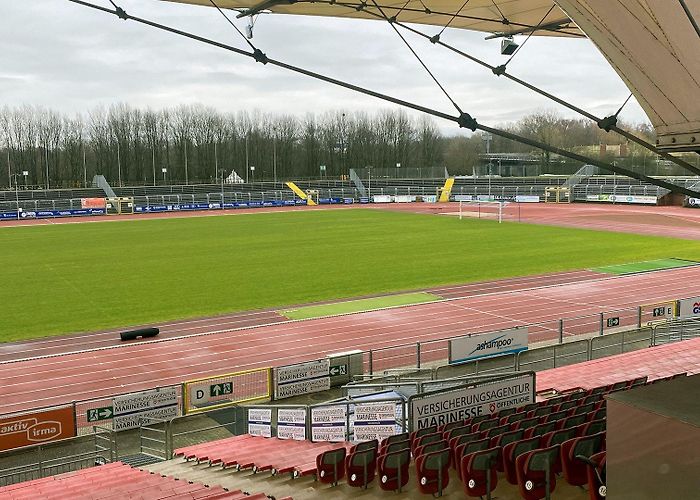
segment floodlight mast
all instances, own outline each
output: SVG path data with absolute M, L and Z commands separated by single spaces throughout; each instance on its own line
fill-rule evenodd
M 463 112 L 458 116 L 451 115 L 432 108 L 398 98 L 290 64 L 270 58 L 246 39 L 253 51 L 251 52 L 220 42 L 156 22 L 128 14 L 121 8 L 116 6 L 114 10 L 82 0 L 66 0 L 73 3 L 114 15 L 123 20 L 129 20 L 227 50 L 231 52 L 251 58 L 264 65 L 268 64 L 367 95 L 433 116 L 457 123 L 459 127 L 469 129 L 473 131 L 479 130 L 556 154 L 577 161 L 594 165 L 604 170 L 617 173 L 691 197 L 700 197 L 700 193 L 696 192 L 684 187 L 659 179 L 652 178 L 621 167 L 614 166 L 609 163 L 591 158 L 499 129 L 479 124 L 469 113 Z M 245 38 L 242 32 L 236 28 L 239 34 Z

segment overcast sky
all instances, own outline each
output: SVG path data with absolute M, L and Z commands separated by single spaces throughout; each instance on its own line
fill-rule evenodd
M 228 52 L 82 7 L 64 0 L 27 0 L 19 2 L 5 1 L 0 9 L 0 105 L 39 105 L 70 113 L 85 111 L 97 105 L 124 102 L 134 106 L 160 108 L 198 102 L 225 111 L 252 110 L 300 115 L 330 110 L 363 111 L 391 108 L 390 104 L 296 74 L 260 64 Z M 260 15 L 255 26 L 253 42 L 269 56 L 453 114 L 454 109 L 386 22 L 276 15 Z M 509 72 L 602 117 L 615 111 L 630 92 L 589 40 L 532 37 L 508 67 Z M 497 79 L 488 70 L 412 34 L 406 36 L 463 110 L 487 125 L 505 124 L 537 110 L 556 110 L 569 117 L 575 114 L 505 79 Z M 152 0 L 120 0 L 116 2 L 132 15 L 148 18 L 244 48 L 244 42 L 214 9 Z M 498 66 L 506 60 L 499 52 L 499 40 L 484 41 L 484 34 L 448 29 L 441 39 Z M 620 116 L 625 120 L 639 122 L 647 118 L 633 99 Z M 457 130 L 455 125 L 435 120 L 447 134 Z M 434 35 L 436 27 L 417 26 L 420 30 Z M 110 6 L 108 0 L 93 0 L 101 5 Z M 242 30 L 247 22 L 240 20 L 235 22 Z

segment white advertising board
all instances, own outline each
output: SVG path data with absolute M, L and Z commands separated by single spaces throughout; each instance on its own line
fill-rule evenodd
M 376 439 L 380 441 L 387 437 L 397 433 L 396 414 L 397 410 L 395 402 L 372 402 L 368 403 L 359 403 L 354 406 L 354 441 L 358 442 Z
M 133 429 L 149 423 L 150 419 L 168 419 L 179 415 L 178 390 L 174 387 L 155 390 L 151 390 L 115 397 L 112 401 L 114 419 L 113 420 L 113 427 L 115 431 Z
M 345 441 L 346 437 L 346 425 L 347 419 L 345 406 L 324 406 L 326 407 L 311 408 L 312 441 Z
M 693 207 L 700 207 L 700 198 L 696 198 L 690 197 L 687 199 L 688 205 L 688 206 Z
M 373 195 L 372 199 L 374 203 L 389 203 L 393 202 L 393 196 L 389 195 Z
M 409 404 L 410 417 L 413 430 L 423 429 L 434 425 L 440 425 L 463 420 L 475 416 L 495 413 L 501 409 L 515 407 L 534 402 L 534 389 L 535 379 L 534 374 L 530 373 L 520 376 L 494 382 L 488 382 L 475 387 L 469 387 L 445 390 L 423 397 L 411 397 Z
M 129 414 L 114 416 L 112 426 L 114 431 L 120 431 L 138 428 L 143 425 L 147 425 L 154 422 L 154 420 L 166 420 L 178 416 L 178 405 L 172 405 L 160 408 Z
M 540 198 L 539 196 L 531 195 L 516 195 L 515 200 L 518 203 L 538 203 L 540 202 Z
M 586 201 L 601 202 L 619 203 L 642 204 L 657 204 L 657 196 L 633 195 L 612 195 L 603 194 L 599 195 L 586 195 Z
M 408 203 L 415 202 L 416 200 L 416 196 L 406 195 L 397 195 L 395 196 L 394 197 L 394 201 L 397 203 Z
M 528 327 L 523 328 L 513 328 L 501 331 L 478 334 L 451 339 L 448 344 L 450 364 L 459 364 L 486 357 L 492 357 L 520 352 L 528 349 Z
M 300 395 L 313 393 L 330 389 L 330 359 L 326 358 L 308 362 L 284 366 L 275 369 L 275 399 L 282 399 Z
M 681 319 L 700 318 L 700 297 L 692 297 L 690 298 L 680 299 L 679 318 Z
M 253 408 L 248 410 L 248 434 L 255 436 L 271 437 L 271 429 L 272 409 Z
M 304 441 L 306 438 L 306 409 L 302 408 L 297 409 L 279 408 L 277 416 L 277 437 L 281 439 L 288 439 Z
M 474 197 L 471 195 L 465 195 L 459 194 L 461 195 L 454 195 L 454 200 L 458 202 L 461 201 L 473 201 Z

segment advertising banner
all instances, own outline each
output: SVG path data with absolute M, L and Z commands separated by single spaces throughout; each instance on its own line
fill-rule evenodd
M 519 376 L 496 381 L 483 383 L 476 386 L 442 390 L 424 395 L 412 396 L 409 401 L 410 420 L 414 430 L 460 421 L 476 416 L 491 414 L 505 408 L 516 407 L 534 402 L 535 373 L 528 373 Z
M 449 358 L 449 364 L 458 364 L 467 362 L 482 358 L 516 353 L 528 349 L 528 327 L 522 328 L 513 328 L 505 330 L 461 337 L 449 340 L 448 346 Z
M 63 408 L 23 414 L 19 416 L 0 419 L 0 451 L 6 450 L 73 437 L 76 435 L 74 412 L 72 406 Z
M 314 361 L 284 366 L 275 369 L 275 398 L 280 399 L 327 390 L 330 389 L 330 359 L 320 359 Z
M 178 392 L 174 386 L 158 390 L 149 390 L 116 397 L 112 399 L 113 419 L 113 430 L 119 431 L 137 428 L 144 424 L 148 424 L 151 419 L 157 419 L 161 420 L 175 417 L 179 415 Z
M 358 442 L 376 439 L 380 441 L 389 436 L 396 434 L 397 421 L 396 416 L 396 403 L 392 402 L 379 402 L 375 403 L 359 403 L 354 406 L 354 441 Z
M 101 209 L 105 209 L 106 203 L 105 198 L 81 198 L 81 208 L 86 209 L 94 208 Z
M 277 416 L 277 437 L 281 439 L 290 439 L 304 441 L 306 438 L 306 409 L 304 408 L 295 409 L 279 408 Z
M 642 204 L 657 204 L 657 196 L 633 195 L 614 195 L 603 194 L 599 195 L 586 195 L 586 201 L 601 202 L 619 203 Z
M 700 297 L 693 297 L 679 300 L 680 305 L 679 310 L 679 318 L 682 319 L 700 318 Z
M 345 406 L 326 406 L 322 407 L 311 407 L 312 441 L 326 441 L 337 442 L 346 440 L 346 428 L 347 418 Z
M 255 436 L 271 437 L 271 429 L 272 409 L 254 408 L 248 409 L 248 434 Z

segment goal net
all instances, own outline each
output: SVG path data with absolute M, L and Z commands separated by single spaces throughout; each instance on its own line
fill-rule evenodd
M 505 220 L 514 218 L 514 213 L 508 202 L 496 201 L 476 201 L 459 201 L 459 219 L 461 220 L 465 217 L 496 220 L 500 223 Z

